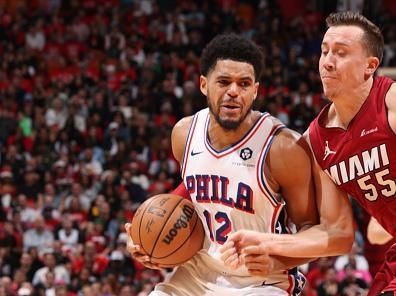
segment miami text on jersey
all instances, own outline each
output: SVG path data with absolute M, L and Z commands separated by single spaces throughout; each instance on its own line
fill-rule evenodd
M 386 144 L 382 144 L 379 146 L 374 147 L 370 150 L 365 150 L 360 154 L 354 155 L 348 159 L 340 162 L 336 164 L 325 170 L 325 171 L 333 180 L 336 184 L 340 185 L 348 182 L 353 180 L 366 174 L 377 170 L 381 168 L 389 165 L 389 161 L 388 152 Z

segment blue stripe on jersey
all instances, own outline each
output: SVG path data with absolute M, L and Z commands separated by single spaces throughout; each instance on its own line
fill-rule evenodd
M 274 227 L 273 232 L 279 234 L 292 233 L 292 232 L 288 226 L 288 219 L 287 212 L 285 207 L 281 207 L 283 208 L 278 212 L 278 214 L 275 221 L 274 219 Z
M 270 197 L 272 202 L 273 202 L 274 207 L 280 203 L 278 200 L 269 189 L 267 185 L 267 183 L 265 179 L 264 169 L 265 165 L 265 161 L 273 141 L 275 137 L 274 136 L 282 129 L 286 127 L 284 125 L 280 125 L 274 128 L 274 129 L 268 137 L 269 139 L 267 143 L 264 147 L 264 151 L 262 159 L 260 162 L 259 167 L 259 174 L 260 172 L 259 180 L 259 184 L 262 189 L 264 189 L 264 193 L 269 197 Z

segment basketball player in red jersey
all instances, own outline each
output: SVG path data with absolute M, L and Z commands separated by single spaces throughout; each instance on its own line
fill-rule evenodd
M 358 13 L 347 12 L 330 15 L 327 20 L 328 28 L 322 43 L 322 54 L 320 59 L 319 68 L 325 95 L 333 102 L 326 106 L 309 127 L 309 138 L 315 158 L 320 166 L 333 180 L 340 187 L 358 201 L 361 206 L 391 234 L 395 236 L 396 230 L 396 86 L 390 78 L 373 76 L 382 59 L 384 42 L 380 29 Z M 396 252 L 396 244 L 388 252 L 384 266 L 376 276 L 371 292 L 372 296 L 382 291 L 396 289 L 396 286 L 386 287 L 396 276 Z
M 384 41 L 380 29 L 360 14 L 349 12 L 330 14 L 326 20 L 328 27 L 322 42 L 322 52 L 319 63 L 319 67 L 324 93 L 331 101 L 311 124 L 305 136 L 310 143 L 316 163 L 320 167 L 322 178 L 324 174 L 328 175 L 336 186 L 341 189 L 345 199 L 348 194 L 357 200 L 360 204 L 373 217 L 392 235 L 396 234 L 396 86 L 390 78 L 374 76 L 383 56 Z M 298 241 L 297 236 L 254 238 L 254 233 L 243 231 L 232 235 L 223 251 L 225 260 L 230 263 L 235 256 L 232 252 L 234 244 L 256 255 L 263 252 L 280 255 L 286 253 L 290 256 L 301 256 L 300 251 L 306 250 L 306 254 L 322 245 L 320 239 L 314 235 L 315 230 L 321 229 L 331 235 L 324 226 L 327 221 L 321 221 L 321 225 L 310 228 L 311 236 L 307 233 L 304 240 Z M 386 261 L 375 277 L 369 295 L 377 295 L 387 293 L 392 296 L 396 289 L 396 245 L 393 245 L 386 254 Z M 318 202 L 320 211 L 339 211 L 327 205 L 328 200 L 324 199 Z M 328 255 L 322 250 L 322 256 Z

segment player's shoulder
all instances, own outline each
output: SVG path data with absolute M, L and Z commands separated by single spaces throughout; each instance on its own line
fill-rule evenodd
M 386 103 L 388 110 L 395 112 L 396 112 L 396 82 L 393 82 L 388 91 L 386 97 Z
M 184 117 L 177 122 L 176 123 L 173 128 L 172 130 L 172 134 L 176 133 L 179 137 L 183 135 L 187 136 L 189 130 L 194 117 L 192 116 L 186 116 L 188 117 Z
M 174 156 L 178 161 L 181 161 L 184 152 L 184 148 L 193 119 L 193 116 L 189 116 L 181 119 L 176 123 L 172 130 L 171 140 L 172 142 L 172 148 Z
M 385 99 L 386 106 L 389 113 L 392 114 L 394 115 L 392 116 L 388 116 L 389 124 L 393 131 L 396 133 L 396 83 L 394 82 L 393 82 L 389 89 Z
M 306 140 L 301 134 L 291 129 L 284 127 L 278 132 L 274 138 L 269 154 L 269 157 L 273 160 L 281 159 L 283 161 L 291 161 L 297 157 L 301 157 L 310 153 L 310 150 Z
M 283 128 L 276 134 L 268 154 L 266 162 L 272 177 L 278 184 L 282 184 L 291 178 L 290 169 L 302 172 L 307 172 L 308 168 L 310 169 L 312 165 L 312 158 L 310 149 L 304 137 L 297 132 L 288 128 Z
M 282 127 L 277 133 L 273 142 L 271 150 L 281 151 L 285 151 L 289 149 L 293 149 L 300 141 L 305 141 L 299 133 L 291 129 L 286 127 L 279 119 L 271 115 L 272 116 L 269 116 L 267 120 L 271 121 L 271 125 L 275 127 L 278 126 Z

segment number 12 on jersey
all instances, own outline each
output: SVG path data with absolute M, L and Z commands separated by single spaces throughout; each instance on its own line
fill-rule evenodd
M 206 209 L 203 213 L 205 217 L 207 226 L 210 234 L 210 239 L 214 242 L 216 242 L 220 244 L 224 244 L 228 238 L 228 234 L 230 233 L 232 229 L 232 225 L 227 213 L 222 212 L 220 211 L 215 214 L 213 218 L 212 214 L 208 211 Z

